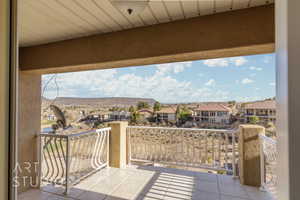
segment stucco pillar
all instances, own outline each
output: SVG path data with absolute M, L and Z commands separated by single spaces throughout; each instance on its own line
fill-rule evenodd
M 277 107 L 276 122 L 278 141 L 277 145 L 278 151 L 278 163 L 277 167 L 278 177 L 278 196 L 280 200 L 298 200 L 300 196 L 300 192 L 299 188 L 300 182 L 300 158 L 299 154 L 300 150 L 300 136 L 299 132 L 300 128 L 299 114 L 300 108 L 300 77 L 300 61 L 299 57 L 300 53 L 300 1 L 294 0 L 277 0 L 275 6 L 276 12 L 276 89 L 277 97 L 276 95 Z
M 38 151 L 38 139 L 36 136 L 40 133 L 41 125 L 41 75 L 24 72 L 21 71 L 19 78 L 19 119 L 18 142 L 18 191 L 21 192 L 33 187 L 37 187 L 38 159 L 39 152 Z
M 108 125 L 112 128 L 111 129 L 109 151 L 109 164 L 111 167 L 120 168 L 125 168 L 127 163 L 127 144 L 126 129 L 128 125 L 128 121 L 116 121 L 118 122 L 113 122 Z
M 10 37 L 10 0 L 1 0 L 0 3 L 0 64 L 0 133 L 1 137 L 0 142 L 0 178 L 1 176 L 0 183 L 0 199 L 8 199 L 8 167 L 9 161 L 8 157 L 9 153 L 9 92 L 9 67 L 10 49 L 9 45 Z
M 259 187 L 261 185 L 260 166 L 260 149 L 259 134 L 264 134 L 265 132 L 265 128 L 261 126 L 255 125 L 241 125 L 239 128 L 239 175 L 241 184 Z

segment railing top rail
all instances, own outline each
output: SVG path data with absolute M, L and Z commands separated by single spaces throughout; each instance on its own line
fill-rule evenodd
M 95 133 L 101 133 L 103 131 L 107 131 L 112 129 L 109 127 L 104 128 L 98 129 L 86 131 L 78 133 L 66 135 L 58 134 L 45 133 L 41 133 L 40 136 L 50 137 L 65 138 L 70 138 L 77 137 L 90 134 Z
M 259 137 L 260 139 L 269 143 L 276 145 L 277 143 L 277 141 L 267 136 L 260 134 Z
M 137 129 L 155 129 L 172 130 L 176 130 L 193 131 L 200 131 L 215 132 L 232 133 L 238 132 L 238 129 L 205 129 L 189 128 L 181 128 L 165 127 L 155 127 L 139 126 L 128 126 L 128 128 Z

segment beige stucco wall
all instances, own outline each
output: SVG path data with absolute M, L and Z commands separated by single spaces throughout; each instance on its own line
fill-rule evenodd
M 0 145 L 0 199 L 7 199 L 8 191 L 8 131 L 8 125 L 9 121 L 8 117 L 9 97 L 9 0 L 1 0 L 0 3 L 0 135 L 1 133 Z
M 41 76 L 39 75 L 23 72 L 19 73 L 19 119 L 18 142 L 18 163 L 21 168 L 21 171 L 19 171 L 18 180 L 19 185 L 18 192 L 21 192 L 36 185 L 36 177 L 37 169 L 36 169 L 38 158 L 38 139 L 36 136 L 40 133 L 41 121 Z M 30 164 L 31 166 L 29 170 L 26 169 Z M 21 177 L 27 176 L 26 180 Z

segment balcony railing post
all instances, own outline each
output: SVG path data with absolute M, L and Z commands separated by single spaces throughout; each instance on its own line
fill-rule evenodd
M 109 166 L 117 168 L 122 168 L 126 167 L 127 163 L 127 138 L 126 134 L 128 123 L 127 121 L 118 121 L 108 124 L 111 128 L 110 141 L 110 147 L 109 151 L 110 153 L 109 158 L 110 158 L 109 162 Z
M 265 163 L 263 146 L 263 142 L 261 136 L 259 140 L 260 142 L 260 161 L 261 177 L 261 185 L 260 189 L 261 191 L 265 191 L 264 185 L 265 181 Z
M 233 178 L 237 178 L 238 176 L 237 177 L 236 166 L 236 140 L 235 142 L 236 138 L 236 133 L 234 130 L 232 133 L 232 160 L 233 174 Z
M 239 175 L 241 184 L 258 187 L 260 187 L 261 183 L 261 169 L 260 148 L 259 135 L 265 133 L 265 128 L 261 126 L 255 125 L 240 125 L 239 132 Z
M 69 178 L 70 162 L 70 139 L 68 136 L 66 139 L 66 172 L 65 187 L 65 193 L 66 195 L 69 193 L 70 181 L 69 183 L 70 177 Z
M 106 154 L 107 157 L 106 160 L 107 158 L 106 162 L 106 166 L 109 167 L 109 163 L 110 157 L 109 155 L 110 151 L 109 153 L 110 145 L 109 146 L 110 138 L 110 132 L 112 131 L 108 130 L 106 133 L 106 138 L 107 142 L 106 140 L 107 144 L 106 152 L 107 156 Z

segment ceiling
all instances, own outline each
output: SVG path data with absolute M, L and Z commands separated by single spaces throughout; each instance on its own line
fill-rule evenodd
M 138 27 L 147 26 L 205 15 L 258 6 L 274 3 L 274 0 L 152 0 L 144 11 L 138 15 L 132 16 L 125 15 L 113 6 L 109 0 L 22 0 L 19 7 L 20 11 L 20 46 L 29 46 L 80 37 L 90 35 L 118 31 Z

